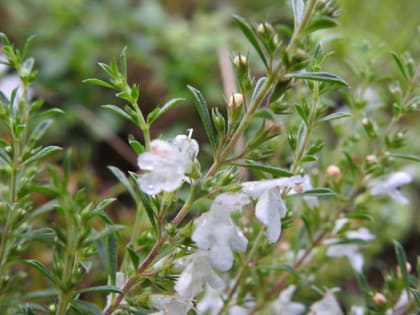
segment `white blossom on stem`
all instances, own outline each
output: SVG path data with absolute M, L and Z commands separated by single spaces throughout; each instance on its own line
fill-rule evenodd
M 152 306 L 159 310 L 159 312 L 155 312 L 149 315 L 185 315 L 193 306 L 191 299 L 186 299 L 176 295 L 170 296 L 168 295 L 154 294 L 149 296 L 149 301 Z
M 305 310 L 305 305 L 301 303 L 293 302 L 291 300 L 294 293 L 296 289 L 296 285 L 291 285 L 285 289 L 281 292 L 279 296 L 271 305 L 272 311 L 273 309 L 274 314 L 279 315 L 302 315 Z
M 378 195 L 387 195 L 396 201 L 402 204 L 408 204 L 409 200 L 399 191 L 400 186 L 410 183 L 412 180 L 412 176 L 405 172 L 401 171 L 390 174 L 391 175 L 375 179 L 368 183 L 368 187 L 370 190 L 371 195 L 375 196 Z
M 234 223 L 230 216 L 233 211 L 238 210 L 250 202 L 249 198 L 244 193 L 223 193 L 215 199 L 209 211 L 203 214 L 196 220 L 192 236 L 192 240 L 196 243 L 198 248 L 204 250 L 208 250 L 213 267 L 220 271 L 226 271 L 231 268 L 234 260 L 233 251 L 240 252 L 245 252 L 248 241 L 244 235 Z
M 281 233 L 281 219 L 286 215 L 287 211 L 285 203 L 281 197 L 281 193 L 302 193 L 305 189 L 305 179 L 301 176 L 294 176 L 287 178 L 282 178 L 267 180 L 246 182 L 242 184 L 242 191 L 249 196 L 258 199 L 255 209 L 256 216 L 267 228 L 267 238 L 272 243 L 276 242 L 279 238 Z
M 334 295 L 334 292 L 338 289 L 329 289 L 331 290 L 327 290 L 327 291 L 322 299 L 312 304 L 310 308 L 310 313 L 309 311 L 308 315 L 343 315 L 343 313 Z
M 350 263 L 354 270 L 360 273 L 362 272 L 364 261 L 363 255 L 360 253 L 359 244 L 351 243 L 340 244 L 338 239 L 331 239 L 324 241 L 324 245 L 328 245 L 327 252 L 327 256 L 332 257 L 347 257 Z M 359 229 L 354 231 L 348 231 L 345 235 L 345 239 L 354 240 L 366 241 L 373 240 L 375 237 L 368 229 L 364 228 Z
M 175 291 L 181 296 L 185 298 L 193 298 L 201 292 L 206 284 L 208 284 L 215 289 L 222 288 L 224 284 L 222 279 L 214 272 L 212 266 L 208 251 L 199 250 L 196 252 L 178 260 L 179 264 L 185 267 L 175 284 Z
M 146 172 L 139 176 L 139 184 L 141 190 L 150 195 L 154 195 L 163 191 L 168 192 L 172 192 L 179 188 L 184 182 L 189 181 L 188 174 L 192 172 L 199 149 L 198 143 L 190 137 L 185 135 L 179 135 L 170 142 L 158 139 L 154 140 L 150 143 L 150 152 L 143 152 L 138 158 L 138 164 L 139 168 Z
M 205 294 L 204 295 L 199 302 L 198 302 L 196 307 L 199 314 L 216 315 L 217 315 L 223 306 L 224 303 L 221 295 L 221 291 L 216 289 L 213 289 L 211 286 L 207 285 L 205 290 Z

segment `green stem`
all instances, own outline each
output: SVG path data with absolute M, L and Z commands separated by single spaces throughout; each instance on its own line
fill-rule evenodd
M 77 242 L 77 227 L 72 218 L 70 211 L 72 210 L 69 206 L 65 211 L 65 215 L 67 231 L 68 236 L 65 251 L 65 256 L 64 261 L 62 281 L 59 290 L 58 306 L 57 308 L 56 315 L 64 315 L 73 296 L 72 287 L 72 280 L 74 269 L 77 264 L 79 253 L 78 255 Z M 64 200 L 62 204 L 71 204 L 68 200 Z

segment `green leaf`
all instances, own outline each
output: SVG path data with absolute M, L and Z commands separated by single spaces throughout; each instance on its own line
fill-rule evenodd
M 200 91 L 191 86 L 188 86 L 188 87 L 195 97 L 196 102 L 193 103 L 195 104 L 206 133 L 208 137 L 213 153 L 215 153 L 217 149 L 217 145 L 215 132 L 209 112 L 207 105 Z
M 56 289 L 45 289 L 47 290 L 42 290 L 31 292 L 25 295 L 25 300 L 28 299 L 41 299 L 50 298 L 58 296 L 59 291 Z
M 123 172 L 116 167 L 112 166 L 108 166 L 108 168 L 118 180 L 127 190 L 132 197 L 135 202 L 137 203 L 138 201 L 138 199 L 132 186 L 130 182 L 127 178 Z
M 305 9 L 305 5 L 303 0 L 292 0 L 292 8 L 294 17 L 294 21 L 295 29 L 299 26 L 302 21 L 304 14 Z
M 39 271 L 52 282 L 56 285 L 58 285 L 57 280 L 51 271 L 50 271 L 42 264 L 36 260 L 32 259 L 25 259 L 27 260 L 22 260 L 21 262 L 27 265 L 29 265 L 33 267 Z
M 185 99 L 183 98 L 174 98 L 176 99 L 172 99 L 165 103 L 162 107 L 154 109 L 151 113 L 148 114 L 147 118 L 147 122 L 150 124 L 152 124 L 155 120 L 159 118 L 168 111 L 175 106 L 180 103 L 185 101 Z M 153 112 L 157 111 L 156 112 L 156 113 Z
M 234 15 L 233 17 L 235 21 L 238 25 L 245 36 L 254 48 L 260 57 L 266 68 L 267 69 L 269 69 L 268 63 L 265 56 L 253 31 L 250 25 L 241 17 L 237 15 Z
M 113 88 L 115 87 L 111 84 L 105 81 L 95 78 L 89 78 L 84 80 L 81 82 L 86 83 L 101 86 L 108 88 Z
M 128 247 L 127 245 L 127 250 L 130 256 L 132 264 L 133 264 L 134 269 L 138 270 L 137 269 L 139 265 L 140 258 L 139 257 L 132 247 L 131 243 Z
M 295 105 L 297 111 L 299 115 L 307 126 L 308 123 L 308 115 L 309 115 L 308 111 L 307 111 L 305 106 L 297 104 L 296 107 Z
M 353 116 L 349 113 L 341 112 L 337 112 L 326 116 L 320 119 L 319 122 L 323 122 L 335 120 L 344 118 Z
M 355 271 L 354 273 L 359 286 L 359 288 L 367 305 L 368 304 L 370 303 L 370 289 L 368 285 L 367 281 L 363 273 L 360 273 Z
M 41 139 L 42 137 L 50 126 L 52 124 L 53 120 L 49 119 L 45 119 L 47 120 L 42 120 L 32 131 L 31 133 L 28 142 L 29 140 L 30 145 L 34 145 L 35 143 L 39 141 L 40 137 Z
M 252 93 L 251 100 L 251 104 L 254 104 L 255 101 L 257 96 L 258 96 L 262 88 L 265 84 L 267 80 L 267 78 L 265 77 L 261 77 L 257 82 L 255 85 L 255 87 Z
M 391 54 L 401 73 L 405 80 L 408 81 L 409 79 L 406 71 L 402 61 L 401 60 L 400 56 L 395 52 L 392 52 Z
M 294 176 L 292 175 L 294 174 L 287 170 L 281 168 L 270 166 L 263 165 L 249 162 L 245 163 L 231 163 L 234 165 L 263 172 L 268 173 L 274 176 L 275 177 L 289 177 Z
M 318 158 L 314 155 L 305 155 L 300 161 L 305 163 L 308 162 L 313 162 L 318 160 Z
M 43 112 L 39 113 L 34 116 L 34 118 L 38 119 L 43 118 L 45 118 L 56 115 L 57 114 L 62 114 L 66 113 L 62 110 L 58 108 L 53 108 L 48 110 L 47 110 Z
M 103 292 L 107 293 L 111 292 L 114 293 L 123 293 L 123 292 L 120 288 L 113 286 L 104 285 L 102 286 L 98 286 L 86 288 L 81 289 L 77 291 L 78 294 L 96 292 Z
M 351 219 L 360 220 L 372 221 L 374 220 L 372 216 L 368 214 L 360 212 L 352 212 L 354 213 L 349 213 L 347 216 L 347 218 Z
M 110 280 L 112 285 L 115 285 L 116 281 L 116 272 L 118 260 L 118 255 L 116 239 L 114 235 L 110 234 L 106 239 L 97 239 L 95 243 L 96 248 L 101 262 Z
M 416 155 L 411 154 L 395 153 L 390 153 L 389 155 L 392 157 L 401 159 L 408 160 L 416 162 L 420 162 L 420 157 Z
M 57 152 L 62 150 L 62 148 L 57 146 L 49 146 L 39 150 L 39 151 L 28 158 L 22 163 L 22 165 L 27 166 L 27 165 L 39 160 L 49 155 Z
M 314 32 L 318 30 L 323 29 L 335 27 L 338 25 L 337 21 L 335 18 L 324 16 L 323 16 L 313 19 L 309 26 L 306 29 L 306 31 L 310 32 Z
M 274 115 L 272 111 L 273 110 L 271 110 L 267 108 L 260 108 L 252 114 L 252 117 L 255 118 L 260 118 L 272 121 L 276 120 L 275 119 Z
M 300 278 L 299 272 L 292 266 L 288 264 L 282 264 L 278 265 L 259 265 L 258 264 L 257 269 L 264 271 L 269 271 L 274 270 L 281 271 L 285 271 L 289 273 L 295 277 L 296 279 Z
M 413 296 L 415 300 L 418 307 L 420 307 L 420 290 L 418 290 L 414 288 L 410 288 L 408 289 L 409 291 Z
M 70 307 L 72 308 L 80 314 L 97 315 L 102 315 L 102 310 L 95 304 L 88 302 L 80 300 L 72 300 L 70 303 Z
M 21 239 L 25 238 L 32 241 L 34 240 L 46 243 L 52 244 L 54 243 L 54 239 L 56 235 L 55 230 L 51 228 L 45 227 L 43 228 L 36 229 L 34 230 L 30 230 L 21 234 Z
M 306 195 L 322 197 L 327 197 L 336 196 L 336 193 L 332 190 L 328 188 L 313 188 L 315 189 L 306 190 L 306 191 L 302 193 L 302 195 Z M 298 193 L 297 195 L 299 195 Z
M 397 259 L 398 264 L 401 272 L 402 278 L 404 282 L 406 289 L 409 285 L 409 278 L 407 268 L 407 260 L 405 252 L 402 246 L 399 242 L 394 240 L 393 242 L 394 244 L 394 249 Z
M 156 215 L 149 196 L 143 192 L 140 188 L 139 183 L 137 179 L 137 174 L 133 172 L 129 172 L 130 175 L 133 180 L 137 183 L 136 187 L 137 189 L 136 191 L 142 203 L 150 222 L 155 229 L 155 231 L 157 226 L 156 223 Z
M 303 79 L 310 80 L 325 82 L 337 84 L 344 86 L 349 86 L 349 85 L 345 80 L 338 76 L 337 75 L 326 72 L 309 72 L 301 71 L 303 72 L 299 72 L 291 73 L 287 74 L 286 77 L 291 78 Z
M 128 140 L 129 144 L 131 147 L 136 153 L 138 155 L 142 154 L 145 150 L 144 146 L 131 135 L 129 135 Z
M 116 232 L 120 231 L 126 228 L 124 225 L 119 225 L 116 224 L 112 225 L 108 225 L 103 229 L 99 232 L 92 236 L 89 241 L 94 242 L 95 242 L 100 239 L 104 238 L 115 233 Z
M 120 54 L 120 58 L 121 72 L 125 79 L 126 77 L 127 79 L 127 61 L 126 54 L 127 46 L 125 46 L 122 50 Z

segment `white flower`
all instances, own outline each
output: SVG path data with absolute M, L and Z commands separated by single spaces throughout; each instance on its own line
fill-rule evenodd
M 176 292 L 181 296 L 185 298 L 193 298 L 202 291 L 204 286 L 208 283 L 212 287 L 216 289 L 223 287 L 223 280 L 213 271 L 208 251 L 200 250 L 179 260 L 178 262 L 186 267 L 185 268 L 179 277 L 175 285 Z
M 327 291 L 322 299 L 312 304 L 310 308 L 310 313 L 309 311 L 308 315 L 343 315 L 343 313 L 334 295 L 335 289 L 332 289 Z
M 289 178 L 282 178 L 267 180 L 246 182 L 242 184 L 242 191 L 251 197 L 258 198 L 255 210 L 256 217 L 267 227 L 267 238 L 272 243 L 276 242 L 279 238 L 281 233 L 281 219 L 286 215 L 287 211 L 286 205 L 279 195 L 284 192 L 289 193 L 295 193 L 304 191 L 305 187 L 304 186 L 305 181 L 303 177 L 299 176 L 294 176 Z
M 153 140 L 150 145 L 150 152 L 142 153 L 138 158 L 138 162 L 139 168 L 147 172 L 139 176 L 139 181 L 140 189 L 146 193 L 152 195 L 158 194 L 163 191 L 168 192 L 174 191 L 180 187 L 182 183 L 189 180 L 187 176 L 193 169 L 194 163 L 199 150 L 197 142 L 193 139 L 184 135 L 178 135 L 171 143 L 160 139 Z
M 395 315 L 406 314 L 406 310 L 409 303 L 409 295 L 407 291 L 408 290 L 403 290 L 399 298 L 394 306 L 386 311 L 386 315 Z M 410 313 L 410 315 L 414 315 L 418 313 L 413 312 L 415 313 Z
M 347 257 L 353 269 L 360 273 L 362 272 L 364 261 L 363 255 L 360 253 L 358 244 L 339 244 L 337 239 L 324 240 L 324 244 L 329 245 L 327 249 L 327 256 L 332 257 Z M 375 236 L 369 232 L 369 230 L 365 228 L 361 228 L 355 231 L 348 231 L 345 235 L 347 239 L 367 241 L 375 238 Z
M 250 310 L 242 306 L 236 305 L 229 309 L 229 315 L 248 315 Z
M 0 77 L 5 73 L 6 73 L 9 67 L 6 63 L 8 62 L 8 61 L 5 55 L 4 54 L 0 54 Z
M 276 315 L 300 315 L 304 313 L 305 309 L 305 305 L 301 303 L 291 302 L 291 299 L 296 289 L 296 285 L 291 285 L 283 290 L 277 299 L 272 303 L 271 307 Z
M 350 313 L 352 315 L 365 315 L 365 308 L 362 306 L 357 306 L 353 305 L 355 306 L 351 306 Z
M 213 288 L 208 285 L 206 287 L 205 293 L 201 300 L 197 303 L 197 309 L 199 314 L 216 315 L 217 315 L 223 306 L 224 303 L 221 294 L 220 290 L 213 289 Z
M 175 295 L 175 296 L 162 295 L 158 294 L 154 294 L 149 296 L 149 300 L 151 305 L 161 311 L 160 312 L 156 312 L 149 315 L 185 315 L 193 306 L 191 300 L 185 299 Z
M 392 174 L 388 176 L 376 179 L 371 181 L 368 185 L 370 192 L 373 196 L 380 195 L 388 195 L 392 198 L 398 202 L 402 204 L 406 204 L 410 201 L 399 191 L 400 186 L 410 183 L 412 180 L 412 176 L 405 172 L 400 171 Z
M 231 268 L 234 260 L 233 251 L 240 252 L 245 252 L 248 241 L 240 230 L 235 225 L 229 215 L 235 210 L 240 210 L 242 207 L 250 202 L 249 198 L 243 193 L 223 193 L 216 198 L 213 203 L 208 212 L 203 214 L 196 220 L 192 239 L 197 245 L 198 249 L 208 250 L 212 265 L 220 271 L 226 271 Z

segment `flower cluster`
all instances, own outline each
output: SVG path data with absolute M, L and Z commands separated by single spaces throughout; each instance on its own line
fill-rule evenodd
M 138 165 L 140 169 L 147 172 L 139 176 L 139 183 L 141 190 L 150 195 L 154 195 L 163 192 L 172 192 L 179 188 L 185 182 L 190 180 L 188 176 L 193 170 L 194 166 L 199 149 L 198 143 L 190 136 L 182 135 L 178 135 L 170 142 L 158 139 L 154 140 L 150 144 L 150 152 L 145 152 L 138 157 Z

